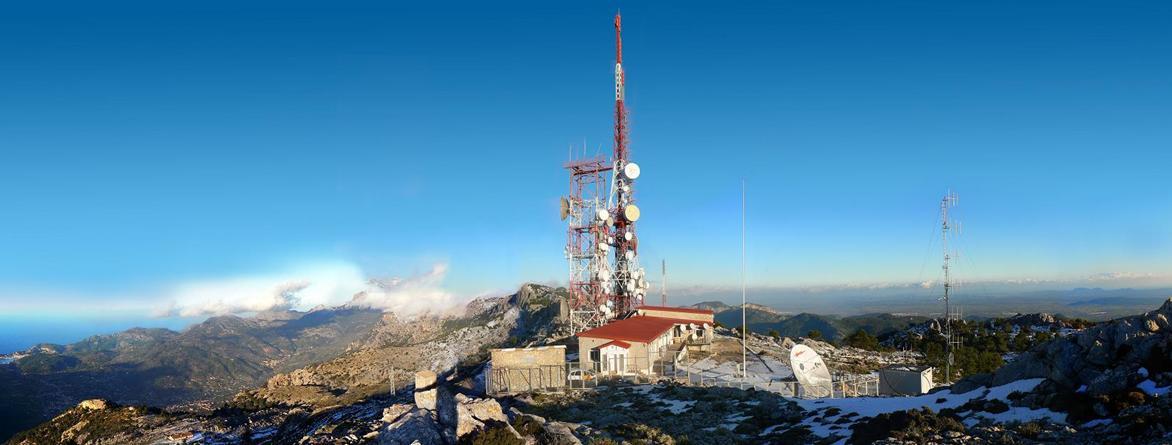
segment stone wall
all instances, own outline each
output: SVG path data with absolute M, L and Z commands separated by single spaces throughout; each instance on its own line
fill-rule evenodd
M 566 386 L 566 372 L 565 345 L 543 347 L 491 349 L 491 371 L 487 391 L 495 394 L 518 393 L 545 390 L 556 390 Z

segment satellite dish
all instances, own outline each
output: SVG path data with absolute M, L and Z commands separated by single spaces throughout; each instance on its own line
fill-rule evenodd
M 560 219 L 565 221 L 570 212 L 570 206 L 568 200 L 564 197 L 560 197 Z
M 633 236 L 634 235 L 630 232 L 625 232 L 624 235 L 624 239 L 628 241 L 632 240 Z
M 623 169 L 623 173 L 625 177 L 631 180 L 637 179 L 640 174 L 640 167 L 636 163 L 632 162 L 628 162 Z
M 640 210 L 636 205 L 632 204 L 624 207 L 624 216 L 628 221 L 632 222 L 636 222 L 640 216 Z
M 832 380 L 829 371 L 822 359 L 814 350 L 805 345 L 796 345 L 791 349 L 790 358 L 790 364 L 794 374 L 806 395 L 813 397 L 832 397 Z
M 610 217 L 609 213 L 606 209 L 602 208 L 600 208 L 596 210 L 596 215 L 598 220 L 603 221 L 608 220 Z

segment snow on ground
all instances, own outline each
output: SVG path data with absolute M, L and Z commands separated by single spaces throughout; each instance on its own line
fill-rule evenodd
M 1081 428 L 1091 428 L 1102 425 L 1108 425 L 1113 423 L 1113 419 L 1107 418 L 1098 419 L 1092 420 L 1083 424 Z
M 1155 382 L 1149 379 L 1146 379 L 1135 386 L 1150 396 L 1158 396 L 1162 397 L 1172 390 L 1172 386 L 1157 387 Z
M 721 422 L 720 427 L 730 431 L 734 431 L 739 424 L 745 420 L 752 418 L 752 416 L 740 415 L 734 414 L 730 414 L 724 418 L 722 424 Z
M 681 364 L 679 368 L 680 377 L 688 378 L 689 373 L 693 382 L 699 383 L 702 378 L 705 382 L 714 381 L 733 384 L 742 382 L 738 363 L 729 361 L 718 363 L 711 358 L 706 358 L 689 364 Z M 751 359 L 748 363 L 747 382 L 763 389 L 781 391 L 782 387 L 778 382 L 793 378 L 792 369 L 785 363 L 772 357 L 764 357 Z
M 696 401 L 685 401 L 669 399 L 652 398 L 655 400 L 667 404 L 666 409 L 673 414 L 680 414 L 691 409 L 691 407 L 697 403 Z
M 849 436 L 850 426 L 858 420 L 892 412 L 917 409 L 924 407 L 937 411 L 946 408 L 957 408 L 973 400 L 997 400 L 1008 402 L 1008 395 L 1016 391 L 1027 392 L 1037 386 L 1043 378 L 1021 380 L 993 388 L 978 388 L 966 393 L 954 394 L 949 390 L 915 397 L 864 397 L 825 399 L 794 399 L 803 410 L 825 412 L 830 408 L 837 408 L 838 412 L 834 415 L 808 416 L 803 422 L 816 435 L 827 437 L 833 434 Z M 1010 406 L 1008 411 L 996 414 L 982 411 L 964 413 L 962 422 L 969 427 L 985 420 L 1001 423 L 1012 421 L 1024 422 L 1046 418 L 1056 422 L 1064 422 L 1065 414 L 1043 409 L 1033 409 Z M 836 424 L 843 416 L 848 416 L 852 422 Z M 852 412 L 857 416 L 849 417 Z
M 982 399 L 989 400 L 993 398 L 1004 400 L 1007 395 L 1015 391 L 1027 392 L 1037 386 L 1044 379 L 1036 378 L 1017 381 L 990 389 L 982 387 L 962 394 L 952 394 L 950 390 L 944 390 L 936 393 L 910 397 L 862 397 L 827 399 L 795 399 L 801 408 L 808 411 L 833 407 L 839 408 L 843 413 L 855 412 L 862 417 L 872 417 L 878 414 L 927 407 L 937 411 L 944 408 L 956 408 L 974 399 Z M 937 399 L 944 399 L 944 402 L 936 403 Z M 992 397 L 985 397 L 986 390 Z
M 633 391 L 643 394 L 650 400 L 654 402 L 658 402 L 668 405 L 664 408 L 673 414 L 680 414 L 689 410 L 698 402 L 694 400 L 686 401 L 682 400 L 666 399 L 661 397 L 657 394 L 650 393 L 650 391 L 656 387 L 653 385 L 642 385 L 632 388 Z M 628 402 L 624 402 L 615 406 L 623 405 L 628 406 L 633 405 Z

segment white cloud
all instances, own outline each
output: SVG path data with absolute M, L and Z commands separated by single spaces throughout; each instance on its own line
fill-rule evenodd
M 356 294 L 348 305 L 352 307 L 372 308 L 407 316 L 443 310 L 452 307 L 456 298 L 440 286 L 447 272 L 447 264 L 437 263 L 428 272 L 404 279 L 398 278 L 387 280 L 371 280 L 367 289 Z
M 278 273 L 209 279 L 180 283 L 170 288 L 165 294 L 166 306 L 155 314 L 159 316 L 199 316 L 236 314 L 288 309 L 305 310 L 320 306 L 331 307 L 345 305 L 356 307 L 373 308 L 408 316 L 430 311 L 439 311 L 450 307 L 457 299 L 440 286 L 448 268 L 443 264 L 437 264 L 427 273 L 414 277 L 382 280 L 368 278 L 357 265 L 347 262 L 324 262 L 304 266 Z

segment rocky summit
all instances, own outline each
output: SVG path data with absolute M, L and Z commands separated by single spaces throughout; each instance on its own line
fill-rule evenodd
M 926 394 L 906 397 L 869 396 L 823 399 L 790 398 L 758 386 L 741 390 L 734 380 L 699 385 L 668 379 L 656 381 L 598 380 L 586 390 L 492 396 L 483 392 L 489 347 L 561 344 L 572 341 L 558 321 L 560 290 L 528 284 L 513 295 L 475 300 L 459 313 L 402 319 L 387 313 L 356 342 L 334 357 L 281 373 L 206 410 L 151 407 L 110 398 L 81 400 L 49 420 L 10 439 L 12 444 L 148 444 L 177 443 L 233 444 L 256 443 L 287 444 L 735 444 L 906 444 L 1169 443 L 1172 426 L 1172 404 L 1167 397 L 1172 385 L 1172 300 L 1151 312 L 1106 322 L 1049 339 L 1018 355 L 995 372 L 971 376 Z M 798 343 L 813 347 L 834 367 L 865 374 L 885 364 L 923 358 L 895 351 L 878 352 L 809 339 L 796 339 L 750 334 L 749 349 L 762 365 L 787 367 L 788 351 Z M 719 348 L 739 349 L 737 331 L 719 328 L 713 354 L 702 361 L 721 369 Z M 1038 326 L 1048 322 L 1044 315 L 1001 320 L 1014 326 Z M 1048 323 L 1060 330 L 1061 319 Z

